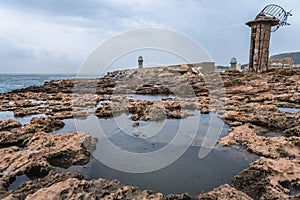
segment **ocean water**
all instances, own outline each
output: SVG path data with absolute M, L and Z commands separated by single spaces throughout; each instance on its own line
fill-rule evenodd
M 14 90 L 24 88 L 30 86 L 38 86 L 42 85 L 47 81 L 63 79 L 68 79 L 75 78 L 78 76 L 76 75 L 56 75 L 50 74 L 52 75 L 44 74 L 0 74 L 0 93 L 5 93 L 10 92 Z M 81 77 L 84 78 L 86 77 Z

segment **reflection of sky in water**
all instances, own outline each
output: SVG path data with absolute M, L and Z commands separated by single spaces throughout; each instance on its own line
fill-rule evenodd
M 193 133 L 189 133 L 189 125 L 192 126 L 192 124 L 199 123 L 196 136 L 192 144 L 194 146 L 201 146 L 203 139 L 207 133 L 209 125 L 214 127 L 214 123 L 224 123 L 217 116 L 217 114 L 213 113 L 202 115 L 198 111 L 194 111 L 192 116 L 180 120 L 174 119 L 168 119 L 156 122 L 152 121 L 140 121 L 140 125 L 137 127 L 132 126 L 133 122 L 128 115 L 123 114 L 114 118 L 100 119 L 92 115 L 85 120 L 79 119 L 67 119 L 63 120 L 65 124 L 64 128 L 53 132 L 54 133 L 71 133 L 77 131 L 91 133 L 95 137 L 100 137 L 99 133 L 100 129 L 104 132 L 111 142 L 122 149 L 134 152 L 149 152 L 161 148 L 167 144 L 173 139 L 182 123 L 186 123 L 183 135 L 192 139 Z M 220 133 L 222 137 L 227 134 L 229 127 L 228 125 L 224 124 L 223 131 Z M 134 136 L 134 133 L 139 133 L 139 137 Z
M 2 111 L 4 112 L 0 112 L 0 120 L 14 119 L 15 120 L 21 123 L 23 127 L 26 124 L 30 123 L 31 119 L 34 117 L 45 117 L 48 115 L 42 114 L 30 115 L 22 117 L 14 117 L 14 113 L 10 111 Z
M 278 108 L 281 112 L 288 113 L 295 113 L 300 112 L 300 108 L 286 108 L 280 107 Z
M 128 95 L 124 95 L 127 96 L 128 99 L 134 99 L 147 100 L 149 101 L 162 100 L 162 98 L 178 98 L 174 95 L 143 95 L 135 94 L 132 94 Z
M 95 159 L 92 159 L 90 163 L 84 166 L 73 166 L 68 169 L 70 171 L 78 171 L 84 174 L 86 179 L 95 179 L 100 177 L 111 180 L 116 179 L 120 180 L 122 184 L 125 184 L 137 186 L 141 189 L 148 189 L 166 194 L 171 193 L 183 193 L 187 192 L 193 195 L 196 195 L 203 191 L 209 191 L 216 187 L 226 183 L 231 184 L 231 179 L 242 170 L 249 166 L 247 165 L 259 157 L 252 155 L 243 149 L 226 148 L 220 147 L 213 149 L 210 154 L 203 159 L 198 158 L 199 147 L 190 147 L 177 161 L 164 168 L 153 172 L 145 173 L 128 173 L 119 171 L 108 167 Z M 58 168 L 59 171 L 64 171 L 64 169 Z
M 207 130 L 208 125 L 213 118 L 217 124 L 219 120 L 214 112 L 207 115 L 201 115 L 199 111 L 190 111 L 193 115 L 182 120 L 168 119 L 158 122 L 146 122 L 140 121 L 140 127 L 133 127 L 129 116 L 124 114 L 116 118 L 104 119 L 100 119 L 95 116 L 89 116 L 86 120 L 78 119 L 64 119 L 65 127 L 52 133 L 72 133 L 76 131 L 87 132 L 91 133 L 93 137 L 97 136 L 97 130 L 101 127 L 110 141 L 119 147 L 127 151 L 143 153 L 155 151 L 167 145 L 174 137 L 179 129 L 180 123 L 184 120 L 186 124 L 199 122 L 199 127 L 195 138 L 190 148 L 177 160 L 168 166 L 157 171 L 145 173 L 128 173 L 119 171 L 111 168 L 94 159 L 88 164 L 84 166 L 73 166 L 68 169 L 70 171 L 78 171 L 84 174 L 87 179 L 103 178 L 110 179 L 118 179 L 123 184 L 135 185 L 142 189 L 148 189 L 166 193 L 182 193 L 187 192 L 193 195 L 198 194 L 203 191 L 208 191 L 225 183 L 230 183 L 233 176 L 248 166 L 248 164 L 257 158 L 244 150 L 239 148 L 225 148 L 217 145 L 212 150 L 205 158 L 199 159 L 198 155 L 201 144 Z M 16 178 L 18 179 L 9 186 L 10 189 L 14 189 L 29 180 L 25 175 Z M 4 119 L 13 118 L 13 112 L 0 112 L 0 119 Z M 16 118 L 23 123 L 28 123 L 35 115 L 22 118 Z M 221 136 L 226 135 L 229 127 L 225 124 Z M 131 134 L 138 131 L 144 135 L 137 137 Z M 187 129 L 185 137 L 190 137 Z M 66 169 L 56 168 L 60 171 L 64 171 Z

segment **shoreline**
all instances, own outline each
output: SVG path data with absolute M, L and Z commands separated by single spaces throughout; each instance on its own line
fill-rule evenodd
M 222 78 L 225 95 L 209 89 L 204 80 L 217 80 L 214 73 L 205 74 L 206 78 L 196 69 L 190 69 L 178 67 L 178 69 L 167 69 L 156 68 L 140 70 L 116 71 L 103 78 L 74 80 L 58 80 L 47 82 L 42 86 L 33 86 L 0 95 L 0 111 L 13 111 L 15 116 L 26 116 L 34 114 L 45 114 L 49 116 L 32 119 L 29 124 L 23 127 L 20 123 L 14 120 L 0 120 L 1 127 L 0 134 L 0 154 L 4 162 L 0 166 L 0 197 L 25 199 L 28 194 L 28 199 L 38 197 L 55 190 L 59 195 L 62 188 L 74 192 L 67 195 L 102 195 L 106 197 L 145 198 L 155 197 L 159 199 L 195 199 L 219 197 L 224 198 L 233 197 L 237 199 L 282 198 L 300 198 L 300 163 L 300 112 L 290 113 L 281 112 L 280 107 L 300 109 L 300 70 L 286 69 L 273 70 L 262 74 L 254 74 L 246 72 L 230 71 L 216 74 Z M 219 141 L 219 145 L 230 146 L 234 145 L 245 147 L 248 151 L 261 157 L 234 177 L 232 185 L 224 184 L 210 192 L 192 196 L 187 194 L 177 195 L 168 195 L 147 191 L 141 191 L 131 186 L 122 186 L 119 182 L 100 179 L 87 181 L 79 174 L 71 172 L 58 173 L 52 168 L 58 163 L 67 166 L 71 166 L 75 164 L 83 165 L 89 162 L 90 155 L 98 140 L 87 134 L 77 133 L 50 135 L 51 131 L 58 130 L 64 126 L 62 119 L 77 117 L 85 118 L 92 112 L 99 118 L 110 118 L 128 111 L 131 115 L 132 124 L 143 121 L 152 121 L 168 119 L 182 119 L 188 117 L 185 108 L 191 110 L 197 110 L 203 114 L 211 112 L 217 112 L 222 120 L 231 127 L 228 134 Z M 168 98 L 152 101 L 124 98 L 124 94 L 155 95 L 163 95 L 176 94 L 177 98 Z M 6 190 L 16 177 L 25 174 L 37 182 L 27 183 L 16 190 Z M 210 95 L 214 92 L 219 95 L 212 104 Z M 91 188 L 103 188 L 104 185 L 109 189 L 96 192 Z M 187 87 L 193 88 L 193 94 L 181 89 Z M 271 132 L 278 133 L 277 137 L 265 136 Z M 89 185 L 87 191 L 82 190 L 83 185 Z M 154 109 L 154 115 L 149 114 L 150 109 Z M 37 153 L 36 148 L 40 149 Z

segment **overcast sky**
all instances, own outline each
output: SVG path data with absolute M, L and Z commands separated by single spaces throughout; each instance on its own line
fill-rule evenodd
M 217 64 L 228 65 L 230 58 L 235 56 L 241 64 L 248 62 L 250 28 L 246 26 L 245 22 L 252 20 L 265 5 L 272 3 L 279 4 L 288 11 L 292 9 L 293 16 L 288 19 L 292 25 L 281 28 L 276 32 L 272 34 L 271 43 L 271 54 L 284 52 L 299 51 L 300 47 L 300 4 L 298 0 L 273 1 L 265 0 L 188 0 L 184 1 L 178 0 L 26 0 L 0 0 L 0 72 L 8 73 L 13 72 L 24 73 L 76 73 L 80 65 L 90 53 L 103 42 L 121 33 L 135 29 L 149 27 L 156 27 L 169 29 L 177 31 L 190 37 L 204 47 Z M 166 59 L 158 64 L 174 64 Z M 131 63 L 123 63 L 123 65 L 114 67 L 130 67 Z

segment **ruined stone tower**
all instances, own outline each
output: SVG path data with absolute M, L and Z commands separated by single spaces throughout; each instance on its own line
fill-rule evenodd
M 274 32 L 280 28 L 281 26 L 290 25 L 287 21 L 288 17 L 293 15 L 289 12 L 287 12 L 280 6 L 273 4 L 268 5 L 258 14 L 254 20 L 246 23 L 251 29 L 250 47 L 249 66 L 249 70 L 257 72 L 263 72 L 268 70 L 269 50 L 271 32 Z
M 251 27 L 250 49 L 249 65 L 249 69 L 250 71 L 261 72 L 267 71 L 268 67 L 269 52 L 269 48 L 271 32 L 271 27 L 279 24 L 279 21 L 274 17 L 264 15 L 266 14 L 260 13 L 255 19 L 255 20 L 248 22 L 246 24 Z

